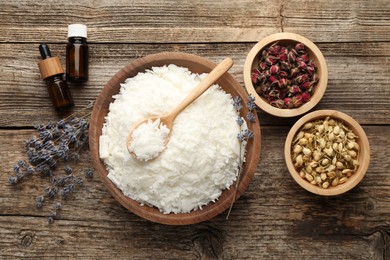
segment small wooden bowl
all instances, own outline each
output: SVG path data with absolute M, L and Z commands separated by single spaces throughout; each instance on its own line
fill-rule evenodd
M 196 223 L 205 221 L 221 213 L 229 208 L 234 197 L 236 182 L 228 189 L 223 191 L 221 195 L 215 203 L 211 202 L 200 210 L 193 211 L 189 213 L 175 214 L 163 214 L 157 208 L 146 206 L 142 206 L 137 202 L 124 195 L 107 177 L 108 172 L 103 162 L 99 156 L 99 139 L 105 119 L 109 111 L 109 105 L 113 100 L 112 96 L 118 94 L 120 89 L 120 83 L 124 82 L 127 78 L 136 76 L 140 72 L 142 72 L 155 66 L 161 66 L 171 64 L 189 68 L 189 70 L 195 73 L 209 73 L 217 64 L 201 57 L 194 55 L 182 53 L 169 52 L 151 55 L 135 60 L 126 66 L 110 79 L 95 102 L 90 122 L 89 135 L 89 144 L 93 163 L 96 170 L 102 181 L 109 191 L 118 202 L 132 212 L 139 216 L 154 222 L 172 225 L 183 225 Z M 261 138 L 259 121 L 256 114 L 256 123 L 252 123 L 250 127 L 254 134 L 254 138 L 249 141 L 247 146 L 246 161 L 243 166 L 242 173 L 236 196 L 236 200 L 246 190 L 253 176 L 259 162 L 260 146 L 260 138 Z M 242 97 L 243 102 L 247 100 L 248 95 L 242 87 L 228 72 L 216 81 L 223 89 L 233 97 L 238 96 Z M 241 110 L 243 118 L 250 111 L 244 106 Z
M 362 127 L 351 117 L 341 112 L 333 110 L 318 110 L 305 115 L 296 122 L 288 133 L 285 143 L 285 160 L 289 171 L 294 180 L 302 187 L 308 191 L 319 195 L 330 196 L 338 195 L 348 191 L 357 185 L 364 177 L 368 168 L 370 157 L 370 148 L 368 139 Z M 350 176 L 347 182 L 338 185 L 334 187 L 330 186 L 329 188 L 325 189 L 311 184 L 306 180 L 300 177 L 299 173 L 295 168 L 292 161 L 291 148 L 292 150 L 292 141 L 302 126 L 309 122 L 321 119 L 324 119 L 329 116 L 336 120 L 342 121 L 348 128 L 352 130 L 354 134 L 358 136 L 357 141 L 360 147 L 358 157 L 359 165 L 357 171 Z
M 267 37 L 258 42 L 251 50 L 247 56 L 244 67 L 243 74 L 245 86 L 248 92 L 256 98 L 255 102 L 259 108 L 272 115 L 280 117 L 294 117 L 305 113 L 312 109 L 320 101 L 324 94 L 327 86 L 328 76 L 327 64 L 323 55 L 316 45 L 308 39 L 297 34 L 291 33 L 277 33 Z M 316 86 L 310 100 L 298 108 L 286 109 L 277 108 L 269 104 L 267 100 L 260 96 L 256 91 L 251 78 L 251 73 L 254 68 L 257 68 L 259 57 L 263 49 L 271 45 L 276 42 L 278 42 L 283 46 L 294 45 L 300 42 L 304 44 L 310 58 L 316 62 L 317 66 L 316 72 L 319 77 L 319 81 Z

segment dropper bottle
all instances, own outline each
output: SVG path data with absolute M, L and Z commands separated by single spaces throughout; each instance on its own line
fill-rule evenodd
M 42 59 L 38 64 L 41 75 L 43 79 L 47 82 L 47 86 L 50 97 L 55 108 L 59 109 L 72 106 L 74 105 L 73 99 L 69 88 L 66 81 L 64 79 L 64 71 L 61 65 L 60 59 L 57 57 L 52 57 L 50 50 L 47 44 L 40 44 L 39 49 Z

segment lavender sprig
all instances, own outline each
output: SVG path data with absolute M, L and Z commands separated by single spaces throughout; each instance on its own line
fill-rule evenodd
M 236 135 L 240 143 L 239 160 L 239 164 L 237 168 L 237 178 L 234 195 L 229 209 L 226 217 L 226 221 L 228 219 L 232 209 L 234 203 L 236 198 L 238 187 L 241 178 L 242 168 L 242 144 L 250 139 L 254 137 L 253 131 L 249 129 L 249 124 L 247 129 L 242 129 L 242 126 L 245 120 L 241 117 L 240 112 L 242 105 L 241 103 L 242 101 L 240 97 L 236 96 L 233 101 L 233 105 L 236 110 L 239 114 L 238 118 L 235 120 L 240 127 L 240 132 Z M 256 122 L 254 111 L 256 107 L 255 102 L 255 97 L 249 94 L 246 104 L 246 106 L 249 111 L 246 116 L 250 124 Z
M 22 180 L 26 180 L 28 175 L 38 175 L 42 177 L 50 177 L 50 185 L 45 187 L 42 195 L 36 197 L 35 202 L 36 209 L 42 209 L 45 199 L 45 197 L 49 199 L 54 199 L 59 192 L 62 198 L 67 198 L 70 193 L 74 191 L 76 186 L 81 186 L 85 183 L 83 177 L 90 179 L 93 177 L 93 171 L 88 168 L 88 173 L 80 176 L 76 176 L 69 164 L 64 167 L 65 176 L 60 176 L 56 174 L 58 168 L 61 163 L 66 163 L 71 161 L 77 163 L 80 159 L 80 151 L 88 142 L 88 134 L 90 111 L 94 103 L 90 103 L 86 108 L 54 123 L 42 124 L 35 126 L 37 133 L 29 139 L 25 140 L 26 153 L 28 161 L 20 160 L 14 165 L 13 170 L 14 174 L 8 178 L 8 184 L 15 185 L 22 182 Z M 56 216 L 57 209 L 48 216 L 48 222 L 52 224 Z

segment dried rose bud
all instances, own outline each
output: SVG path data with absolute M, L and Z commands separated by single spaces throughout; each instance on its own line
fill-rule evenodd
M 278 65 L 273 65 L 270 67 L 270 71 L 272 75 L 277 74 L 279 73 L 280 69 Z
M 262 92 L 262 88 L 259 86 L 258 85 L 255 89 L 258 94 L 261 94 Z
M 260 62 L 259 65 L 260 70 L 262 71 L 266 70 L 267 66 L 268 65 L 264 62 Z
M 304 92 L 301 94 L 303 102 L 306 102 L 310 100 L 311 96 L 308 92 Z
M 265 63 L 269 65 L 274 65 L 276 62 L 276 58 L 272 57 L 268 57 L 265 59 Z
M 309 80 L 309 78 L 307 74 L 303 74 L 298 76 L 297 75 L 296 79 L 295 79 L 298 84 L 301 84 Z
M 301 71 L 299 68 L 292 68 L 290 71 L 290 73 L 291 77 L 295 77 L 298 76 Z
M 252 82 L 253 84 L 257 84 L 259 82 L 260 72 L 258 69 L 254 69 L 252 70 L 251 79 L 252 77 Z
M 301 92 L 300 88 L 296 85 L 293 85 L 289 90 L 289 92 L 295 95 Z
M 268 78 L 271 74 L 269 70 L 264 70 L 266 71 L 263 71 L 262 75 L 266 78 Z
M 295 46 L 295 50 L 298 52 L 304 50 L 304 48 L 305 48 L 303 43 L 297 43 Z
M 288 73 L 285 71 L 280 71 L 279 74 L 280 77 L 283 78 L 287 78 L 288 77 Z
M 309 58 L 308 55 L 304 54 L 303 54 L 299 57 L 301 58 L 303 62 L 308 63 L 309 62 Z
M 262 57 L 264 57 L 264 58 L 268 56 L 268 50 L 266 49 L 265 48 L 262 52 Z
M 286 53 L 281 53 L 278 57 L 280 61 L 287 61 L 288 58 Z
M 310 60 L 307 65 L 308 65 L 314 68 L 317 68 L 317 64 L 312 60 Z
M 316 83 L 319 81 L 319 78 L 317 74 L 314 74 L 312 78 L 312 81 Z
M 287 71 L 291 69 L 291 64 L 286 61 L 280 61 L 280 69 L 284 71 Z
M 275 100 L 273 100 L 270 102 L 270 106 L 271 105 L 278 108 L 283 108 L 285 104 L 283 100 L 279 99 Z
M 290 50 L 295 56 L 296 58 L 298 56 L 298 52 L 293 48 Z
M 304 83 L 300 85 L 300 88 L 303 90 L 308 90 L 310 88 L 311 84 L 308 80 L 307 82 L 304 82 Z
M 295 108 L 299 107 L 303 104 L 303 100 L 301 95 L 297 95 L 297 96 L 292 97 L 292 101 L 293 105 Z
M 269 54 L 275 56 L 279 55 L 282 48 L 283 47 L 277 44 L 273 45 L 268 49 Z
M 270 91 L 268 95 L 271 99 L 279 99 L 281 95 L 280 96 L 280 91 L 275 89 L 274 89 Z
M 315 68 L 310 66 L 307 66 L 306 71 L 307 71 L 309 75 L 311 75 L 315 72 Z
M 294 52 L 293 51 L 289 51 L 288 54 L 288 62 L 290 63 L 294 63 L 296 60 L 296 56 Z
M 292 102 L 292 99 L 290 98 L 284 98 L 284 101 L 283 99 L 285 106 L 287 106 L 289 109 L 294 108 L 294 106 Z
M 261 92 L 263 93 L 267 93 L 269 89 L 269 86 L 265 84 L 264 84 L 260 86 L 261 88 Z
M 285 78 L 281 78 L 278 83 L 278 84 L 280 88 L 284 88 L 287 87 L 288 83 L 289 85 L 289 80 Z
M 300 65 L 298 67 L 300 68 L 298 69 L 305 70 L 307 67 L 306 63 L 302 60 L 301 62 L 300 60 L 298 64 Z
M 276 84 L 278 83 L 278 79 L 276 77 L 272 76 L 270 76 L 269 79 L 268 79 L 271 84 L 271 85 Z

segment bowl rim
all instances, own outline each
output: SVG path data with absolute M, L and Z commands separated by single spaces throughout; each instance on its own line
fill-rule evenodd
M 370 148 L 367 136 L 360 124 L 354 119 L 345 113 L 335 110 L 317 110 L 303 116 L 295 123 L 288 133 L 285 143 L 284 151 L 286 164 L 289 172 L 292 177 L 301 187 L 314 194 L 326 196 L 332 196 L 339 195 L 348 191 L 355 187 L 364 177 L 368 169 L 370 158 Z M 350 128 L 358 136 L 358 140 L 360 144 L 359 159 L 359 165 L 358 169 L 350 178 L 350 180 L 345 183 L 326 189 L 313 185 L 300 177 L 299 172 L 297 172 L 292 162 L 291 153 L 292 142 L 299 129 L 306 123 L 314 120 L 327 118 L 327 116 L 344 122 L 346 126 Z
M 280 117 L 293 117 L 298 116 L 307 112 L 316 106 L 320 101 L 325 93 L 328 81 L 328 70 L 326 61 L 322 53 L 316 45 L 306 37 L 293 33 L 284 32 L 280 33 L 275 33 L 264 38 L 254 45 L 248 54 L 245 61 L 244 66 L 243 75 L 245 87 L 249 93 L 256 97 L 255 104 L 264 111 L 272 115 Z M 264 100 L 256 91 L 252 83 L 251 76 L 252 65 L 254 60 L 260 51 L 265 47 L 274 42 L 283 40 L 288 40 L 298 42 L 302 42 L 309 50 L 315 54 L 319 62 L 319 67 L 321 70 L 321 77 L 314 94 L 309 102 L 305 102 L 301 107 L 290 109 L 282 109 L 274 107 Z
M 99 113 L 108 109 L 109 104 L 113 101 L 112 94 L 110 103 L 104 95 L 108 91 L 114 91 L 113 93 L 119 93 L 120 84 L 127 78 L 135 76 L 136 74 L 154 66 L 161 66 L 154 63 L 159 62 L 167 65 L 175 62 L 186 62 L 195 63 L 204 67 L 209 71 L 215 67 L 215 63 L 203 57 L 191 54 L 180 52 L 160 52 L 162 53 L 151 54 L 134 60 L 117 72 L 107 83 L 97 98 L 92 111 L 89 130 L 90 134 L 89 144 L 91 153 L 92 162 L 101 180 L 114 198 L 123 206 L 135 214 L 150 221 L 169 225 L 184 225 L 193 224 L 208 220 L 220 214 L 226 210 L 234 199 L 237 200 L 248 187 L 254 175 L 260 159 L 261 137 L 259 117 L 255 114 L 256 123 L 251 125 L 255 137 L 249 141 L 251 157 L 243 165 L 243 169 L 239 185 L 235 196 L 234 196 L 236 180 L 229 189 L 224 190 L 221 195 L 215 203 L 211 202 L 200 210 L 194 210 L 189 213 L 167 214 L 163 214 L 156 207 L 142 206 L 139 203 L 124 195 L 120 189 L 115 186 L 107 176 L 108 172 L 103 161 L 99 158 L 99 139 L 107 113 L 103 114 L 103 120 L 99 117 Z M 242 98 L 247 98 L 248 94 L 238 81 L 228 72 L 220 79 L 229 83 Z M 100 124 L 98 120 L 102 121 Z

